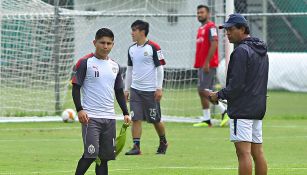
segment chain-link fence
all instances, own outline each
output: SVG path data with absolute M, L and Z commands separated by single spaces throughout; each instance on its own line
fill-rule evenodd
M 166 59 L 165 74 L 165 88 L 167 93 L 164 102 L 163 109 L 167 115 L 198 115 L 193 112 L 199 110 L 199 100 L 196 90 L 197 77 L 193 65 L 195 53 L 196 32 L 200 24 L 195 16 L 198 4 L 204 4 L 210 7 L 212 20 L 218 25 L 222 24 L 227 18 L 232 6 L 234 11 L 244 14 L 248 20 L 251 30 L 251 34 L 267 42 L 270 60 L 269 89 L 284 89 L 294 91 L 307 91 L 307 74 L 304 70 L 307 66 L 307 32 L 303 31 L 307 28 L 307 9 L 306 0 L 170 0 L 159 1 L 155 0 L 66 0 L 2 0 L 0 4 L 1 11 L 0 16 L 1 68 L 0 115 L 16 115 L 16 111 L 21 111 L 21 116 L 32 111 L 42 114 L 53 114 L 54 102 L 58 108 L 62 107 L 67 92 L 69 79 L 72 66 L 77 59 L 94 50 L 92 43 L 95 33 L 100 27 L 107 27 L 112 29 L 115 35 L 115 45 L 110 55 L 124 68 L 127 64 L 127 49 L 132 43 L 130 33 L 130 24 L 137 19 L 143 19 L 150 23 L 149 39 L 159 43 Z M 231 51 L 223 30 L 219 30 L 219 58 L 221 62 L 218 75 L 223 86 L 225 78 L 227 56 Z
M 304 70 L 307 66 L 307 34 L 305 31 L 307 27 L 307 1 L 301 0 L 264 0 L 260 1 L 246 0 L 234 0 L 234 12 L 243 14 L 249 22 L 249 26 L 251 30 L 251 36 L 257 37 L 266 42 L 268 47 L 270 61 L 269 84 L 269 89 L 280 89 L 294 91 L 302 91 L 307 92 L 307 75 Z M 227 43 L 224 31 L 220 31 L 220 47 L 221 45 L 220 53 L 223 54 L 227 51 L 227 46 L 225 49 L 225 43 Z M 216 10 L 216 21 L 221 24 L 225 17 L 223 12 Z M 221 75 L 220 79 L 223 82 L 225 75 Z M 225 9 L 229 8 L 226 4 Z M 223 70 L 219 72 L 223 74 Z M 224 54 L 222 58 L 226 57 Z

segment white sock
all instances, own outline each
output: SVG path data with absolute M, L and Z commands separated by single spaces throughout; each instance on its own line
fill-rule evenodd
M 210 109 L 203 109 L 203 120 L 206 121 L 211 119 Z
M 226 107 L 221 103 L 220 103 L 217 105 L 214 106 L 217 107 L 217 108 L 222 114 L 226 109 Z

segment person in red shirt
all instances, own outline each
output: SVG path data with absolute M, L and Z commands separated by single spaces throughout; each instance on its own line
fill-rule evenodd
M 210 127 L 212 126 L 211 122 L 210 105 L 207 92 L 206 90 L 213 90 L 214 82 L 216 75 L 216 69 L 219 63 L 218 60 L 218 39 L 216 27 L 214 22 L 210 21 L 210 10 L 208 6 L 202 5 L 197 6 L 197 16 L 198 20 L 201 24 L 198 30 L 196 44 L 196 50 L 194 68 L 198 68 L 198 92 L 200 97 L 203 110 L 203 115 L 202 122 L 194 124 L 193 126 L 198 127 L 204 126 L 206 127 Z M 228 122 L 229 118 L 226 114 L 226 108 L 220 102 L 217 106 L 220 111 L 221 111 L 222 115 L 222 121 L 220 125 L 223 126 Z

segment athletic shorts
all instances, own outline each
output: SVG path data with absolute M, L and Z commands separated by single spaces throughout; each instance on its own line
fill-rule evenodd
M 155 100 L 154 95 L 155 91 L 142 91 L 131 88 L 130 103 L 130 113 L 132 120 L 133 121 L 142 120 L 146 121 L 150 123 L 159 123 L 161 120 L 161 116 L 160 103 Z
M 247 142 L 260 144 L 263 142 L 262 135 L 262 120 L 236 119 L 230 119 L 229 123 L 230 125 L 230 140 L 233 142 Z
M 205 73 L 203 69 L 204 68 L 199 68 L 198 71 L 198 90 L 202 90 L 207 89 L 214 90 L 214 86 L 216 74 L 216 68 L 211 68 L 209 69 L 209 73 Z
M 101 160 L 114 160 L 115 158 L 115 149 L 116 127 L 116 123 L 115 119 L 94 118 L 90 118 L 88 124 L 82 124 L 82 134 L 84 146 L 84 154 L 83 154 L 85 158 L 97 158 L 98 155 Z

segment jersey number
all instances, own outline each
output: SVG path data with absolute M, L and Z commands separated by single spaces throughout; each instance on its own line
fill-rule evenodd
M 95 77 L 99 77 L 99 71 L 95 71 Z

